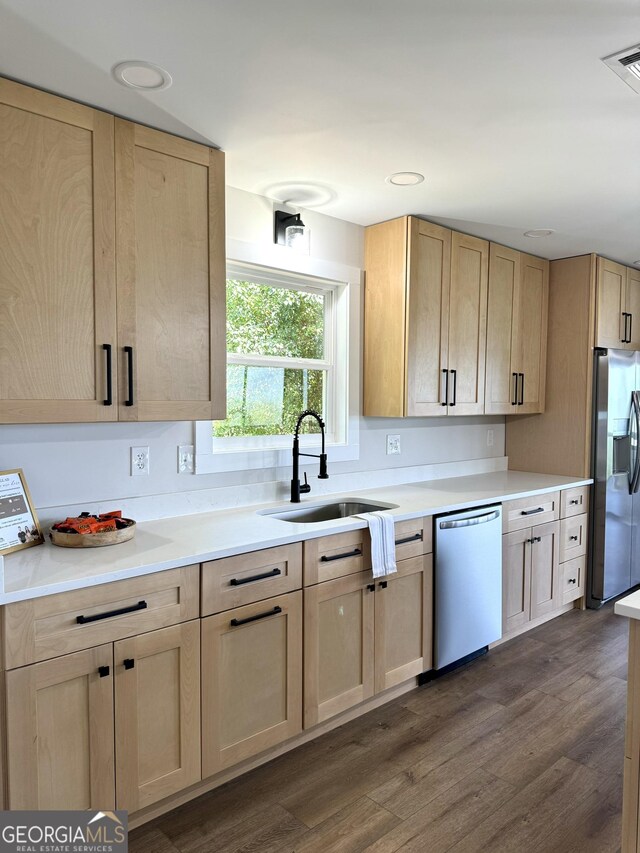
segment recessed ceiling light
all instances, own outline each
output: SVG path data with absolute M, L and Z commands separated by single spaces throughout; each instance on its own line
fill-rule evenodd
M 117 82 L 130 88 L 157 91 L 165 89 L 172 85 L 172 77 L 166 70 L 152 63 L 144 61 L 126 61 L 118 64 L 112 69 L 112 73 Z
M 392 174 L 386 178 L 386 182 L 399 186 L 411 186 L 419 184 L 423 182 L 425 178 L 421 173 L 405 171 L 407 172 L 400 172 Z
M 540 238 L 547 237 L 556 232 L 552 229 L 535 229 L 524 232 L 524 236 L 531 238 Z

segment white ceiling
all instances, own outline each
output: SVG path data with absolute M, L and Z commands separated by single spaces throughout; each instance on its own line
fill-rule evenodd
M 552 258 L 594 250 L 627 263 L 640 259 L 640 97 L 600 61 L 602 57 L 640 42 L 640 2 L 634 0 L 301 0 L 0 0 L 0 73 L 55 91 L 170 131 L 218 145 L 227 152 L 227 183 L 267 196 L 280 183 L 313 183 L 329 189 L 329 199 L 317 211 L 365 225 L 409 212 Z M 161 65 L 173 75 L 174 85 L 164 92 L 143 94 L 118 86 L 109 75 L 113 65 L 125 59 L 144 59 Z M 400 169 L 423 172 L 426 182 L 416 187 L 393 187 L 384 177 Z M 523 230 L 553 227 L 557 234 L 537 241 L 522 236 Z

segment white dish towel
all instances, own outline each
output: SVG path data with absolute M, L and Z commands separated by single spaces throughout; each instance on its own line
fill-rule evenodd
M 393 516 L 385 511 L 376 511 L 359 516 L 368 522 L 371 540 L 372 571 L 375 578 L 380 577 L 397 572 L 395 556 L 395 528 Z

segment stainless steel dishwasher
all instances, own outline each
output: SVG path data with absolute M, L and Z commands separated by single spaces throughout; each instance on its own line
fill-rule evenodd
M 498 505 L 477 508 L 435 517 L 435 643 L 434 670 L 452 668 L 486 650 L 486 646 L 502 637 L 502 507 Z

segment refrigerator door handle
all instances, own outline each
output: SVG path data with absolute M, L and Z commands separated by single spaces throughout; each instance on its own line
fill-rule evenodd
M 632 410 L 630 414 L 630 422 L 629 429 L 631 457 L 633 461 L 632 468 L 630 475 L 630 494 L 634 494 L 638 492 L 640 485 L 640 454 L 639 450 L 640 426 L 640 398 L 637 391 L 632 391 Z

